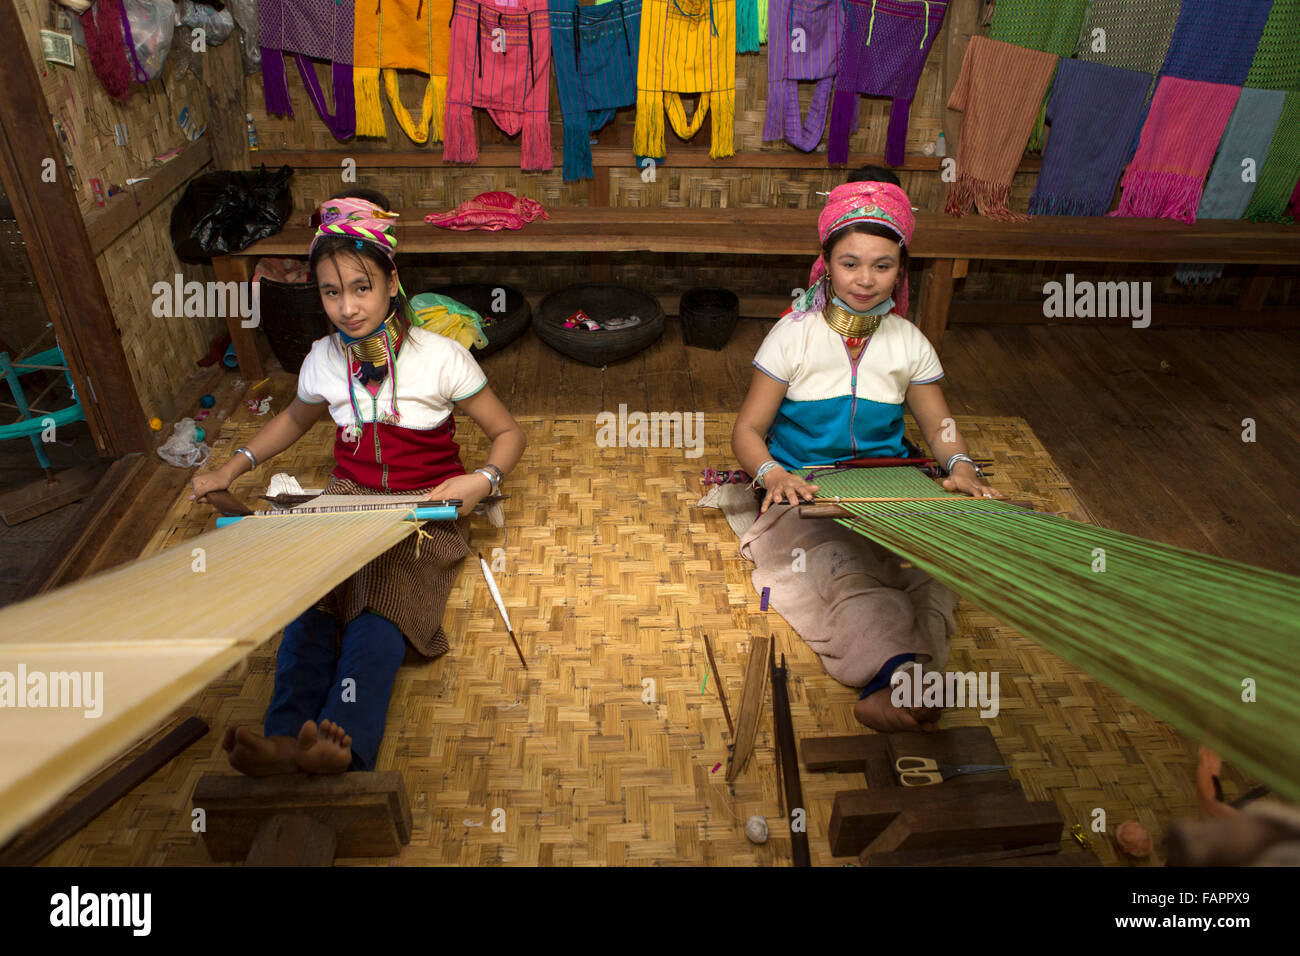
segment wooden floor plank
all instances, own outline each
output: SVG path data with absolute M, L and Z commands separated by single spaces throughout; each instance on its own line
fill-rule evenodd
M 1158 339 L 1140 336 L 1127 345 L 1127 355 L 1150 382 L 1165 395 L 1186 420 L 1187 435 L 1195 442 L 1212 443 L 1222 450 L 1226 462 L 1279 508 L 1300 503 L 1300 472 L 1292 466 L 1300 457 L 1300 438 L 1293 429 L 1298 416 L 1289 414 L 1286 406 L 1294 397 L 1281 390 L 1249 389 L 1237 375 L 1225 374 L 1227 340 L 1215 347 L 1214 339 L 1197 329 L 1187 334 L 1162 333 Z M 1257 418 L 1256 442 L 1242 441 L 1243 418 Z M 1280 361 L 1300 361 L 1300 349 L 1291 346 L 1277 355 Z M 1232 481 L 1214 470 L 1211 474 L 1216 481 Z M 1211 355 L 1219 356 L 1212 365 L 1206 358 Z M 1239 333 L 1231 333 L 1228 341 L 1239 339 Z
M 1180 499 L 1219 555 L 1285 570 L 1294 570 L 1294 558 L 1276 554 L 1278 505 L 1264 496 L 1249 474 L 1243 472 L 1231 451 L 1216 441 L 1214 429 L 1203 430 L 1191 441 L 1191 422 L 1178 404 L 1193 400 L 1176 387 L 1167 395 L 1133 361 L 1134 352 L 1144 337 L 1121 334 L 1124 344 L 1108 331 L 1071 328 L 1035 329 L 1033 334 L 1046 349 L 1073 353 L 1078 363 L 1102 383 L 1092 403 L 1119 428 L 1142 442 L 1163 486 L 1178 485 Z M 1124 401 L 1116 399 L 1110 383 L 1123 379 Z M 1233 529 L 1239 525 L 1250 539 L 1249 547 L 1245 547 Z
M 590 409 L 586 411 L 610 411 L 617 415 L 620 404 L 626 404 L 629 410 L 649 410 L 647 380 L 648 365 L 657 351 L 663 348 L 662 339 L 641 352 L 606 368 L 602 376 L 602 399 L 598 409 Z
M 664 334 L 646 353 L 646 410 L 674 411 L 692 411 L 700 409 L 691 374 L 687 364 L 686 349 L 682 339 L 680 325 L 675 316 L 668 316 Z
M 998 336 L 1019 371 L 1012 377 L 1029 383 L 1037 401 L 1027 400 L 1025 418 L 1036 431 L 1038 419 L 1048 410 L 1056 417 L 1041 439 L 1051 455 L 1057 455 L 1056 443 L 1070 440 L 1083 473 L 1068 472 L 1078 492 L 1103 525 L 1128 533 L 1147 536 L 1183 547 L 1206 551 L 1212 550 L 1212 541 L 1199 529 L 1194 515 L 1168 490 L 1157 465 L 1151 462 L 1141 430 L 1127 423 L 1115 398 L 1099 388 L 1089 394 L 1084 386 L 1096 381 L 1095 373 L 1080 363 L 1079 357 L 1052 336 L 1057 329 L 999 326 Z

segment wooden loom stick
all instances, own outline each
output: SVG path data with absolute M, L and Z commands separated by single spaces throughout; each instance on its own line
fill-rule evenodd
M 730 734 L 735 741 L 735 728 L 733 724 L 720 674 L 718 670 L 709 638 L 705 632 L 703 639 L 706 649 L 710 668 L 715 677 L 715 682 Z
M 842 503 L 860 503 L 873 499 L 835 498 L 819 498 L 813 502 L 800 505 L 800 518 L 816 518 L 859 517 L 844 507 Z M 968 503 L 1000 501 L 1018 508 L 1034 511 L 1033 503 L 1016 499 L 982 499 L 968 498 L 953 500 L 963 500 Z M 892 499 L 896 501 L 925 501 L 934 499 L 914 498 L 916 499 Z M 886 499 L 874 499 L 878 502 Z
M 776 742 L 786 802 L 785 816 L 787 824 L 793 824 L 792 817 L 796 811 L 805 812 L 799 774 L 797 750 L 787 691 L 787 672 L 784 655 L 778 669 L 774 654 L 769 664 L 772 687 L 774 719 L 778 738 Z M 807 834 L 805 813 L 805 828 L 797 831 L 791 825 L 791 841 L 794 866 L 807 867 L 812 866 Z
M 765 676 L 772 639 L 767 636 L 753 638 L 742 691 L 735 737 L 735 747 L 726 779 L 731 782 L 738 776 L 752 752 L 762 704 L 763 693 L 766 682 Z

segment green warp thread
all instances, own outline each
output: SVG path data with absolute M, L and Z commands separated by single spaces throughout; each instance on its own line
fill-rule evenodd
M 1074 664 L 1158 718 L 1211 747 L 1288 799 L 1300 799 L 1300 669 L 1296 651 L 1300 630 L 1300 578 L 1017 507 L 1004 502 L 950 494 L 912 467 L 803 473 L 819 487 L 818 497 L 917 497 L 941 495 L 962 501 L 842 503 L 854 517 L 833 520 L 886 546 L 1042 646 Z

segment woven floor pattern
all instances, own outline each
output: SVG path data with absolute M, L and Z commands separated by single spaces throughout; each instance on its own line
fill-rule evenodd
M 761 611 L 735 537 L 718 511 L 694 509 L 701 468 L 729 466 L 732 416 L 705 416 L 703 456 L 689 459 L 682 448 L 599 447 L 592 418 L 519 419 L 530 439 L 525 459 L 506 483 L 506 529 L 475 519 L 471 545 L 488 557 L 502 547 L 505 563 L 498 579 L 531 670 L 522 671 L 478 570 L 467 562 L 444 617 L 453 651 L 437 662 L 403 666 L 394 689 L 378 769 L 404 773 L 414 819 L 414 836 L 395 863 L 486 865 L 789 865 L 778 806 L 770 704 L 765 698 L 754 755 L 732 789 L 724 781 L 729 736 L 699 635 L 709 633 L 734 715 L 751 634 L 771 634 L 788 660 L 793 721 L 798 737 L 861 732 L 850 711 L 857 694 L 827 676 L 815 655 L 775 613 Z M 949 668 L 1000 672 L 1002 709 L 990 726 L 1030 800 L 1055 800 L 1068 825 L 1089 824 L 1100 807 L 1111 830 L 1134 816 L 1152 831 L 1158 852 L 1170 817 L 1194 815 L 1194 743 L 966 602 L 962 603 Z M 198 712 L 214 731 L 46 859 L 51 864 L 201 864 L 209 858 L 191 824 L 190 794 L 200 773 L 228 771 L 219 735 L 233 721 L 259 728 L 272 691 L 277 636 L 252 654 L 245 669 L 213 684 L 176 718 Z M 995 486 L 1049 497 L 1049 508 L 1086 522 L 1090 515 L 1022 419 L 960 418 L 973 454 L 997 460 Z M 274 471 L 290 471 L 307 487 L 321 487 L 331 464 L 332 427 L 323 422 L 277 461 L 238 481 L 232 490 L 251 503 Z M 824 866 L 847 862 L 828 853 L 827 831 L 835 792 L 863 786 L 862 777 L 804 772 L 802 777 L 813 862 Z M 181 498 L 149 548 L 176 546 L 212 526 L 214 514 Z M 241 410 L 223 429 L 214 460 L 220 462 L 263 423 Z M 746 841 L 742 822 L 754 812 L 767 816 L 774 839 L 759 848 Z M 458 435 L 467 464 L 482 460 L 485 436 L 466 422 Z M 975 726 L 981 719 L 974 709 L 945 714 L 941 727 Z M 1119 862 L 1108 836 L 1091 834 L 1094 849 L 1107 864 Z

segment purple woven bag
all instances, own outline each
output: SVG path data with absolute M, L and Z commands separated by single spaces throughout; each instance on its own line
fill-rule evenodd
M 261 49 L 264 92 L 267 113 L 293 116 L 287 85 L 284 53 L 294 54 L 302 81 L 317 112 L 336 139 L 347 140 L 355 135 L 355 104 L 352 73 L 354 10 L 354 0 L 258 0 L 259 45 Z M 331 114 L 310 58 L 330 61 L 336 111 Z
M 858 94 L 887 97 L 893 99 L 886 142 L 885 161 L 892 166 L 899 165 L 903 160 L 911 104 L 928 54 L 939 33 L 947 8 L 947 0 L 848 0 L 848 15 L 839 47 L 838 76 L 830 121 L 829 164 L 841 164 L 847 161 L 850 126 L 858 111 Z
M 814 150 L 822 140 L 835 80 L 839 42 L 844 19 L 843 0 L 771 0 L 769 7 L 768 86 L 763 139 L 768 140 L 784 139 L 804 152 Z M 806 119 L 800 117 L 798 81 L 815 81 L 814 93 Z

